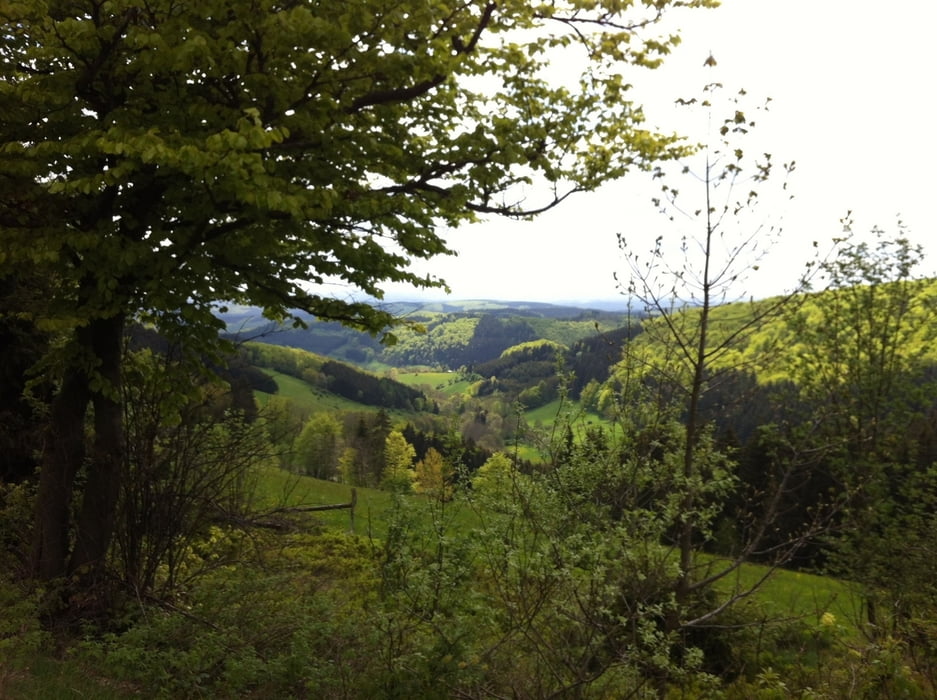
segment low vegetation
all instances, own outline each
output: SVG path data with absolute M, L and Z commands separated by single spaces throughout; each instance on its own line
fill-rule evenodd
M 597 565 L 605 553 L 592 551 L 592 569 L 558 567 L 574 532 L 558 535 L 570 522 L 554 522 L 549 539 L 515 528 L 502 494 L 485 489 L 441 501 L 428 497 L 403 497 L 359 487 L 352 532 L 348 511 L 302 512 L 308 506 L 348 502 L 348 487 L 273 470 L 261 477 L 258 507 L 270 521 L 278 514 L 290 527 L 251 530 L 211 527 L 186 555 L 190 566 L 204 567 L 199 576 L 169 599 L 125 602 L 124 621 L 71 646 L 67 658 L 52 653 L 61 633 L 42 631 L 40 600 L 24 598 L 10 579 L 3 582 L 6 655 L 0 679 L 6 697 L 45 697 L 64 692 L 86 693 L 91 697 L 293 697 L 314 693 L 318 697 L 448 696 L 456 691 L 490 695 L 512 690 L 541 697 L 597 676 L 596 665 L 605 667 L 596 686 L 604 693 L 656 694 L 637 651 L 665 640 L 609 639 L 606 624 L 584 614 L 599 615 L 603 605 L 598 584 L 613 572 Z M 736 614 L 746 625 L 712 634 L 708 656 L 681 681 L 708 695 L 721 686 L 728 697 L 775 697 L 785 688 L 794 694 L 813 687 L 825 697 L 841 697 L 861 655 L 872 651 L 859 632 L 854 592 L 843 583 L 793 572 L 781 572 Z M 641 597 L 630 603 L 650 617 L 658 604 Z M 753 564 L 738 571 L 741 579 L 758 580 L 763 571 Z M 620 540 L 614 556 L 631 560 L 631 546 Z M 537 502 L 550 516 L 562 513 L 560 505 Z M 496 531 L 509 539 L 498 546 L 487 536 Z M 733 584 L 725 583 L 715 595 L 729 596 Z M 544 658 L 561 669 L 538 668 Z M 716 682 L 716 670 L 731 683 Z

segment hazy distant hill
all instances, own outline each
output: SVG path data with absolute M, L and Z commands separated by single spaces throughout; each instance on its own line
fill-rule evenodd
M 333 322 L 321 322 L 303 314 L 298 314 L 308 325 L 306 329 L 279 325 L 265 320 L 257 308 L 233 307 L 220 315 L 230 335 L 271 344 L 294 347 L 365 366 L 399 366 L 426 365 L 452 369 L 496 360 L 505 350 L 521 343 L 538 340 L 550 341 L 568 348 L 578 341 L 621 327 L 625 320 L 624 314 L 602 310 L 535 302 L 519 302 L 485 300 L 397 302 L 382 305 L 387 310 L 417 326 L 403 326 L 395 331 L 397 343 L 383 346 L 376 338 Z

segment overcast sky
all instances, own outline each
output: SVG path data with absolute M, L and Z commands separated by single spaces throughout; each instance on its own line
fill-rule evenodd
M 680 25 L 683 42 L 660 70 L 643 73 L 638 88 L 651 124 L 670 130 L 676 127 L 673 97 L 690 94 L 714 79 L 731 89 L 745 88 L 753 99 L 772 97 L 771 112 L 757 124 L 758 137 L 777 162 L 795 160 L 798 165 L 789 185 L 795 199 L 760 211 L 763 221 L 784 227 L 782 243 L 772 251 L 760 277 L 753 279 L 738 293 L 762 296 L 793 286 L 814 239 L 825 243 L 841 233 L 840 219 L 852 209 L 859 234 L 877 225 L 893 233 L 899 214 L 910 230 L 911 239 L 929 246 L 923 272 L 932 273 L 937 255 L 935 199 L 937 195 L 935 123 L 937 46 L 931 35 L 937 10 L 921 0 L 725 0 L 718 10 L 686 12 Z M 448 233 L 447 238 L 459 257 L 439 258 L 420 268 L 447 279 L 454 299 L 538 300 L 543 301 L 604 299 L 617 296 L 613 273 L 627 273 L 627 264 L 617 247 L 616 235 L 621 232 L 635 250 L 646 249 L 659 234 L 675 235 L 649 201 L 654 191 L 644 176 L 636 175 L 608 185 L 600 192 L 579 195 L 531 223 L 492 220 Z M 403 287 L 389 287 L 392 298 L 439 298 L 439 291 L 422 295 Z M 719 65 L 709 70 L 702 65 L 711 52 Z

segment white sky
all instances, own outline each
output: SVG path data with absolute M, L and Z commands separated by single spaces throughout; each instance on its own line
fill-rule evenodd
M 937 237 L 932 244 L 937 216 L 937 177 L 933 174 L 937 159 L 937 78 L 937 42 L 932 37 L 937 5 L 917 0 L 725 0 L 718 10 L 683 12 L 681 24 L 682 43 L 662 68 L 633 76 L 651 125 L 675 129 L 673 98 L 698 93 L 701 86 L 716 79 L 732 91 L 745 87 L 755 103 L 771 96 L 772 109 L 755 130 L 777 162 L 795 160 L 798 166 L 789 186 L 795 198 L 778 209 L 761 211 L 764 219 L 783 227 L 783 239 L 762 267 L 767 279 L 752 279 L 740 294 L 766 295 L 793 286 L 815 239 L 825 243 L 841 233 L 839 220 L 852 209 L 857 233 L 867 232 L 874 224 L 894 233 L 898 215 L 910 228 L 910 238 L 929 247 L 922 271 L 931 275 L 937 255 Z M 616 244 L 616 233 L 623 233 L 635 250 L 646 250 L 659 233 L 674 235 L 649 201 L 654 190 L 642 174 L 634 174 L 595 193 L 578 195 L 531 223 L 493 220 L 450 232 L 446 238 L 460 256 L 436 259 L 416 269 L 443 277 L 452 289 L 451 298 L 554 301 L 605 299 L 617 296 L 613 272 L 626 273 L 628 267 Z M 421 293 L 406 287 L 387 287 L 389 298 L 439 298 L 440 292 Z M 719 65 L 713 70 L 702 66 L 711 51 Z

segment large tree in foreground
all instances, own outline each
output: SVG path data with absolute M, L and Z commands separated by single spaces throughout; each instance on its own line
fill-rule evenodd
M 0 55 L 0 277 L 9 278 L 28 268 L 50 279 L 50 293 L 32 317 L 67 338 L 56 361 L 59 385 L 42 463 L 35 545 L 35 570 L 45 579 L 99 565 L 108 548 L 121 471 L 121 338 L 127 320 L 144 318 L 195 347 L 216 342 L 212 306 L 221 301 L 255 304 L 281 319 L 295 308 L 378 331 L 393 319 L 371 306 L 318 293 L 308 283 L 338 281 L 380 298 L 384 281 L 442 287 L 443 281 L 410 272 L 409 261 L 451 252 L 437 231 L 489 214 L 529 215 L 674 152 L 676 140 L 643 129 L 641 108 L 629 102 L 623 70 L 655 66 L 678 40 L 654 35 L 654 23 L 670 8 L 710 5 L 712 0 L 568 1 L 557 3 L 383 0 L 351 2 L 292 0 L 178 2 L 174 0 L 15 0 L 0 4 L 3 25 Z M 88 468 L 74 547 L 67 546 L 68 517 L 76 473 L 83 463 Z M 549 63 L 563 51 L 563 79 L 549 79 Z M 88 440 L 84 421 L 94 416 Z

